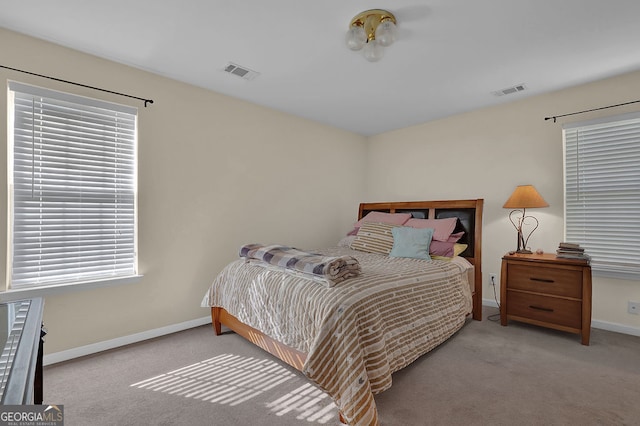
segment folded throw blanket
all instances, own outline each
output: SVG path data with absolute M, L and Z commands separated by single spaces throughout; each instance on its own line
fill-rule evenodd
M 290 247 L 279 245 L 248 244 L 241 247 L 239 255 L 250 260 L 256 260 L 271 265 L 276 266 L 306 274 L 314 278 L 321 278 L 330 287 L 349 278 L 357 276 L 362 272 L 358 260 L 350 256 L 331 257 L 307 252 Z

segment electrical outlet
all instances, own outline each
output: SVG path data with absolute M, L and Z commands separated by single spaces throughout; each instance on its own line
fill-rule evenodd
M 628 301 L 628 313 L 633 314 L 640 314 L 640 302 L 638 302 Z
M 490 273 L 489 276 L 490 280 L 490 284 L 493 286 L 495 286 L 497 283 L 497 274 L 493 273 Z

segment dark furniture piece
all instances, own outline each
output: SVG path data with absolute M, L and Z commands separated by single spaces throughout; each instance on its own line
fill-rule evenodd
M 509 319 L 573 333 L 580 334 L 582 345 L 589 345 L 591 322 L 592 288 L 591 279 L 591 269 L 587 261 L 557 258 L 555 254 L 519 254 L 515 253 L 502 257 L 500 300 L 501 325 L 506 326 Z
M 0 303 L 0 344 L 3 348 L 0 358 L 0 404 L 5 405 L 18 405 L 41 404 L 43 400 L 42 381 L 43 338 L 45 333 L 42 326 L 42 319 L 44 303 L 42 297 L 12 302 Z

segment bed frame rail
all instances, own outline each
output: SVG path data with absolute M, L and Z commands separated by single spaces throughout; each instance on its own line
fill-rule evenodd
M 221 325 L 224 325 L 236 333 L 273 355 L 285 362 L 301 372 L 306 358 L 306 354 L 283 344 L 265 335 L 261 332 L 241 322 L 222 308 L 218 307 L 211 307 L 212 322 L 216 335 L 222 335 L 222 330 Z

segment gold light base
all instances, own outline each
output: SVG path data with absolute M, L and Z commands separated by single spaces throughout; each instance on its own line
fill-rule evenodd
M 350 23 L 350 26 L 362 26 L 365 30 L 368 40 L 375 40 L 375 33 L 378 26 L 386 20 L 389 20 L 395 24 L 397 24 L 395 16 L 390 11 L 379 9 L 372 9 L 360 13 L 353 18 Z

